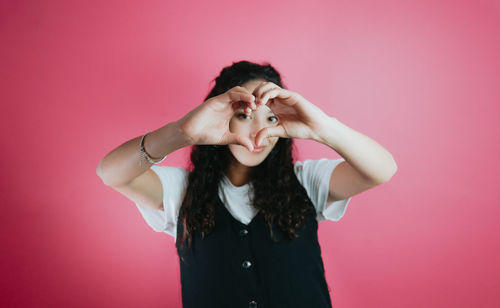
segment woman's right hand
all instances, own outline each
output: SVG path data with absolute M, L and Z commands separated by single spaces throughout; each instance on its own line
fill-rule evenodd
M 192 144 L 206 144 L 215 145 L 238 144 L 246 147 L 249 151 L 253 151 L 254 147 L 253 143 L 249 138 L 235 134 L 229 131 L 229 123 L 236 110 L 240 108 L 244 108 L 244 112 L 247 114 L 256 109 L 255 98 L 246 88 L 240 86 L 236 86 L 217 96 L 210 98 L 191 111 L 178 121 L 181 129 L 191 141 Z

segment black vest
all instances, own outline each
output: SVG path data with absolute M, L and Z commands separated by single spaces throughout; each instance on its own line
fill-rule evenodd
M 179 257 L 183 308 L 275 308 L 312 307 L 317 308 L 332 307 L 328 287 L 326 282 L 320 248 L 317 237 L 317 223 L 315 210 L 312 204 L 307 219 L 297 231 L 298 238 L 292 241 L 274 224 L 273 233 L 278 242 L 274 242 L 271 238 L 268 224 L 260 211 L 247 226 L 235 219 L 225 207 L 219 197 L 215 209 L 215 228 L 202 239 L 200 234 L 195 234 L 189 251 L 184 257 L 184 261 L 180 260 L 181 250 L 176 249 Z M 181 236 L 183 229 L 182 222 L 178 218 L 177 227 L 177 238 Z

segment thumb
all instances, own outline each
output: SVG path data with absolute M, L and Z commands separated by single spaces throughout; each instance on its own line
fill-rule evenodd
M 266 127 L 257 132 L 257 134 L 255 138 L 255 141 L 257 146 L 261 146 L 262 143 L 265 138 L 274 137 L 279 137 L 288 138 L 288 137 L 285 130 L 284 130 L 283 126 L 279 125 L 280 126 L 270 127 Z
M 253 151 L 254 149 L 254 147 L 250 139 L 237 134 L 231 133 L 228 135 L 229 143 L 233 143 L 239 144 L 246 147 L 249 151 Z

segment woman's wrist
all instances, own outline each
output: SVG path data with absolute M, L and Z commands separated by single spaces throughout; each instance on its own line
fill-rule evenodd
M 163 158 L 164 156 L 184 147 L 191 145 L 189 138 L 182 132 L 177 121 L 169 123 L 158 129 L 150 132 L 145 138 L 144 143 L 144 147 L 146 151 L 154 161 Z
M 155 158 L 150 155 L 146 150 L 144 146 L 146 136 L 150 134 L 152 132 L 148 132 L 141 137 L 140 146 L 140 165 L 142 165 L 142 162 L 145 160 L 152 164 L 156 164 L 160 163 L 165 159 L 167 155 L 162 156 L 164 157 L 159 158 Z

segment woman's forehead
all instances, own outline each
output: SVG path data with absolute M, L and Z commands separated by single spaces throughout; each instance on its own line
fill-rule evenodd
M 241 85 L 241 86 L 246 88 L 249 92 L 253 93 L 253 92 L 261 83 L 266 82 L 265 80 L 261 79 L 256 79 L 249 81 Z

